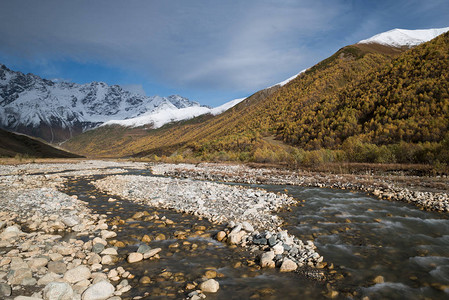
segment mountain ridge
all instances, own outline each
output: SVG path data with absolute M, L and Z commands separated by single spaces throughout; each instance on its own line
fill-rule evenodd
M 5 129 L 19 132 L 39 137 L 51 142 L 58 142 L 95 127 L 113 118 L 126 119 L 134 117 L 150 112 L 160 111 L 166 109 L 177 109 L 189 107 L 200 107 L 200 104 L 178 95 L 174 95 L 166 97 L 155 96 L 149 97 L 136 94 L 123 89 L 117 85 L 108 85 L 102 82 L 94 82 L 83 84 L 67 82 L 54 82 L 30 73 L 26 74 L 8 69 L 5 65 L 0 64 L 0 127 Z
M 402 29 L 396 28 L 373 36 L 373 37 L 360 41 L 356 44 L 363 44 L 376 43 L 396 47 L 412 47 L 431 40 L 440 35 L 449 31 L 449 26 L 444 28 L 420 29 L 416 30 L 412 30 Z
M 113 127 L 90 133 L 68 142 L 69 149 L 84 150 L 86 154 L 92 154 L 98 148 L 114 149 L 116 155 L 150 156 L 155 154 L 159 155 L 179 155 L 208 160 L 241 160 L 245 161 L 284 160 L 304 160 L 304 150 L 327 160 L 346 159 L 377 161 L 400 160 L 407 162 L 416 161 L 434 161 L 437 156 L 436 152 L 444 136 L 444 132 L 435 139 L 423 140 L 426 144 L 407 144 L 415 141 L 404 140 L 404 145 L 400 146 L 411 153 L 406 159 L 398 158 L 398 146 L 386 143 L 374 144 L 375 140 L 371 140 L 369 133 L 364 133 L 359 130 L 364 125 L 357 123 L 369 121 L 372 116 L 368 114 L 359 119 L 357 103 L 350 102 L 342 106 L 338 106 L 338 99 L 347 100 L 344 93 L 358 93 L 357 88 L 363 78 L 386 76 L 386 84 L 393 83 L 403 76 L 397 72 L 383 73 L 395 66 L 401 70 L 416 74 L 414 82 L 425 82 L 429 76 L 425 71 L 428 61 L 434 69 L 443 74 L 447 67 L 443 55 L 430 56 L 425 53 L 445 53 L 448 33 L 422 45 L 409 50 L 377 44 L 356 44 L 344 47 L 331 56 L 297 76 L 284 86 L 276 85 L 268 91 L 263 90 L 256 93 L 219 116 L 199 119 L 163 127 L 157 130 L 145 132 L 134 129 L 133 134 L 128 134 L 125 130 Z M 387 113 L 390 102 L 385 102 L 382 114 L 383 121 L 372 119 L 383 126 L 398 125 L 389 121 Z M 427 99 L 424 94 L 416 99 L 419 105 L 408 103 L 414 109 L 428 106 L 422 99 Z M 351 157 L 352 153 L 366 151 L 376 152 L 369 158 L 367 154 L 363 158 Z M 276 139 L 284 142 L 286 147 L 279 147 L 278 143 L 273 143 Z M 414 126 L 412 121 L 406 121 L 400 126 Z M 434 87 L 430 85 L 426 96 L 432 95 Z M 348 119 L 335 119 L 337 113 Z M 117 132 L 117 139 L 106 137 L 106 130 L 109 136 L 114 136 Z M 374 88 L 367 83 L 366 92 Z M 412 60 L 415 65 L 406 67 Z M 393 144 L 402 140 L 392 139 Z M 347 139 L 354 135 L 354 139 Z M 351 152 L 355 148 L 360 150 Z

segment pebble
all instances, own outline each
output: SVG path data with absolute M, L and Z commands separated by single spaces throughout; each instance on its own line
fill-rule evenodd
M 141 253 L 133 252 L 129 254 L 127 258 L 128 263 L 133 263 L 138 262 L 142 260 L 143 260 L 143 254 Z
M 157 248 L 149 250 L 143 254 L 143 258 L 146 259 L 153 257 L 157 254 L 163 249 L 160 248 Z
M 87 266 L 81 265 L 67 271 L 64 275 L 63 279 L 72 284 L 76 283 L 83 280 L 88 279 L 91 277 L 91 272 L 89 268 Z
M 226 236 L 226 233 L 223 231 L 221 231 L 217 233 L 216 239 L 221 242 Z
M 103 280 L 92 285 L 88 288 L 86 289 L 82 295 L 82 300 L 104 300 L 109 298 L 113 296 L 115 290 L 114 286 L 110 283 L 106 281 Z
M 261 267 L 275 268 L 275 263 L 273 260 L 275 256 L 275 255 L 274 251 L 269 251 L 263 253 L 260 258 L 260 263 Z
M 376 276 L 373 281 L 374 283 L 379 284 L 384 283 L 384 277 L 379 275 L 380 276 Z
M 284 259 L 280 268 L 280 272 L 291 272 L 296 270 L 298 266 L 297 265 L 297 264 L 290 259 Z
M 67 267 L 65 263 L 61 261 L 52 261 L 48 263 L 48 268 L 49 272 L 55 273 L 58 274 L 63 274 L 67 271 Z
M 151 249 L 151 247 L 149 245 L 145 244 L 141 244 L 138 248 L 136 252 L 144 254 L 146 252 L 150 251 Z
M 216 293 L 219 289 L 219 283 L 214 279 L 208 279 L 200 284 L 199 287 L 200 288 L 202 292 L 211 293 Z
M 144 276 L 138 281 L 142 284 L 147 284 L 151 283 L 151 281 L 150 277 L 146 276 Z
M 72 300 L 74 295 L 74 293 L 72 288 L 69 283 L 63 282 L 51 282 L 47 284 L 43 290 L 43 298 L 46 300 Z
M 101 243 L 95 243 L 92 247 L 92 252 L 99 254 L 100 253 L 105 250 L 105 245 Z

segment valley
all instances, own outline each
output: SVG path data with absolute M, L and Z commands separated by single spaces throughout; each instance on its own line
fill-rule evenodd
M 190 69 L 188 40 L 170 31 L 175 44 L 155 43 L 135 53 L 143 55 L 159 48 L 175 52 L 182 60 L 164 61 L 163 71 L 152 74 L 160 62 L 128 61 L 135 68 L 115 78 L 124 51 L 138 42 L 109 42 L 102 55 L 120 43 L 119 59 L 104 69 L 78 56 L 70 64 L 58 57 L 52 64 L 65 67 L 75 75 L 88 65 L 110 82 L 92 81 L 85 73 L 80 82 L 15 71 L 0 63 L 0 299 L 13 300 L 267 299 L 448 299 L 449 287 L 449 27 L 418 30 L 393 29 L 342 47 L 317 63 L 276 84 L 266 84 L 269 77 L 283 68 L 248 73 L 243 69 L 228 75 L 228 67 L 268 61 L 239 56 L 235 61 L 226 59 L 226 53 L 237 51 L 231 46 L 213 48 L 224 56 L 214 61 L 206 50 Z M 178 89 L 205 98 L 230 88 L 221 76 L 233 78 L 232 99 L 212 107 L 176 94 Z M 127 84 L 136 78 L 144 78 L 150 86 L 171 96 L 147 96 L 142 85 Z M 243 86 L 258 86 L 246 98 Z M 177 81 L 166 82 L 175 68 Z M 144 77 L 136 74 L 146 68 L 151 69 Z M 53 74 L 51 63 L 43 74 Z M 109 84 L 120 77 L 122 84 Z M 293 51 L 290 60 L 299 54 Z M 201 93 L 193 86 L 202 86 Z

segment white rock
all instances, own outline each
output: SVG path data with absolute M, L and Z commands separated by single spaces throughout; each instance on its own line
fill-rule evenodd
M 280 268 L 280 272 L 291 272 L 296 270 L 298 266 L 297 265 L 296 263 L 291 260 L 287 258 L 285 258 Z
M 40 257 L 42 258 L 36 258 L 32 259 L 26 263 L 28 263 L 28 265 L 32 271 L 37 271 L 39 268 L 47 266 L 48 260 L 47 258 Z
M 112 264 L 114 262 L 113 258 L 109 255 L 104 255 L 101 260 L 101 264 L 106 265 Z
M 250 233 L 254 231 L 254 230 L 253 226 L 249 223 L 250 222 L 244 221 L 242 224 L 243 229 L 248 232 Z
M 104 239 L 97 237 L 95 237 L 92 242 L 92 245 L 99 243 L 99 244 L 103 244 L 105 246 L 107 245 L 107 241 Z
M 80 265 L 66 272 L 63 278 L 68 282 L 72 284 L 83 280 L 88 279 L 91 277 L 91 272 L 87 266 L 81 265 Z
M 75 226 L 79 224 L 79 222 L 78 218 L 70 216 L 66 217 L 65 217 L 61 220 L 63 224 L 64 224 L 69 227 L 71 227 Z
M 261 256 L 260 261 L 261 267 L 267 267 L 271 268 L 275 267 L 275 264 L 273 260 L 275 256 L 275 255 L 274 251 L 267 251 L 269 252 L 264 252 Z
M 112 248 L 107 248 L 103 250 L 100 254 L 103 255 L 118 255 L 117 251 L 116 249 L 111 247 Z
M 119 275 L 119 272 L 115 269 L 113 269 L 109 271 L 107 275 L 109 279 L 110 278 L 115 277 Z
M 16 226 L 10 226 L 4 229 L 4 230 L 0 235 L 0 239 L 2 240 L 6 240 L 10 238 L 16 237 L 24 233 Z
M 215 293 L 219 290 L 219 284 L 216 280 L 212 279 L 209 279 L 209 280 L 202 282 L 199 286 L 202 292 Z
M 43 299 L 48 300 L 72 300 L 73 298 L 73 290 L 71 286 L 67 283 L 65 282 L 49 282 L 45 287 L 43 291 Z
M 133 252 L 129 254 L 127 260 L 129 263 L 133 263 L 138 262 L 142 260 L 143 260 L 143 254 L 141 253 Z
M 156 248 L 152 249 L 144 253 L 143 256 L 144 259 L 147 259 L 152 257 L 158 253 L 163 249 L 160 248 Z
M 230 233 L 231 234 L 235 234 L 240 232 L 242 228 L 242 226 L 243 225 L 239 224 L 238 225 L 234 227 Z
M 107 239 L 112 238 L 117 236 L 117 234 L 115 232 L 106 230 L 102 230 L 101 233 L 101 235 L 103 239 Z
M 62 276 L 52 272 L 50 272 L 38 280 L 37 284 L 40 285 L 46 285 L 51 282 L 55 281 L 57 279 L 62 277 Z
M 104 300 L 109 298 L 113 296 L 115 290 L 114 286 L 110 283 L 106 281 L 101 281 L 94 284 L 87 289 L 86 289 L 82 295 L 82 300 Z
M 232 231 L 228 236 L 228 240 L 227 240 L 229 244 L 233 245 L 234 244 L 240 244 L 242 240 L 242 239 L 245 235 L 246 234 L 245 231 L 241 231 L 241 230 L 236 233 L 232 233 Z
M 284 246 L 283 248 L 282 244 L 279 243 L 277 244 L 276 245 L 272 247 L 273 252 L 274 250 L 275 255 L 283 254 L 284 250 Z

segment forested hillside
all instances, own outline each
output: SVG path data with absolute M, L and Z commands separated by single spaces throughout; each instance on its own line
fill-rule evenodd
M 129 155 L 146 156 L 154 154 L 172 156 L 179 159 L 187 157 L 207 160 L 286 161 L 300 163 L 314 163 L 328 161 L 405 162 L 441 163 L 449 161 L 448 113 L 449 107 L 449 33 L 405 52 L 401 49 L 374 44 L 357 44 L 340 49 L 337 53 L 308 70 L 286 85 L 257 93 L 232 109 L 216 117 L 203 117 L 185 122 L 169 125 L 157 130 L 147 131 L 142 129 L 106 128 L 91 131 L 67 143 L 69 149 L 93 153 L 99 150 L 106 155 Z

